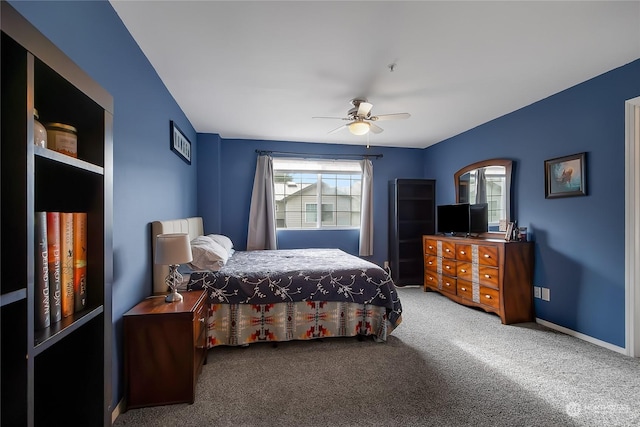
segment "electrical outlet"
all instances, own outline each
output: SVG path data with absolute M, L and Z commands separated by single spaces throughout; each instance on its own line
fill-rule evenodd
M 384 269 L 388 269 L 389 267 L 389 263 L 388 261 L 384 261 Z
M 541 298 L 545 301 L 550 301 L 550 289 L 548 288 L 543 288 L 545 287 L 541 288 Z
M 537 298 L 541 298 L 541 287 L 537 286 L 534 286 L 534 297 Z

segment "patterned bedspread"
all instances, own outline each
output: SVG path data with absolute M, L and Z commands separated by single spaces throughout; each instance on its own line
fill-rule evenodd
M 235 304 L 266 304 L 288 302 L 327 301 L 338 302 L 348 302 L 385 307 L 389 323 L 394 327 L 400 323 L 402 308 L 394 283 L 388 273 L 377 265 L 337 249 L 297 249 L 289 250 L 236 251 L 221 270 L 217 272 L 191 272 L 188 290 L 208 288 L 210 303 Z

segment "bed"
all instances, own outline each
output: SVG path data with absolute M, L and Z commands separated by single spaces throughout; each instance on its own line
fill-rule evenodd
M 259 342 L 274 342 L 335 337 L 369 336 L 380 342 L 386 341 L 387 337 L 401 322 L 402 307 L 395 286 L 388 272 L 372 263 L 337 249 L 311 249 L 244 251 L 235 251 L 230 239 L 221 235 L 204 235 L 201 217 L 166 221 L 153 221 L 152 226 L 152 246 L 155 256 L 155 239 L 158 234 L 171 233 L 188 233 L 196 265 L 182 266 L 180 270 L 185 277 L 181 292 L 202 289 L 208 292 L 209 316 L 207 328 L 207 348 L 223 345 L 238 346 Z M 199 269 L 202 251 L 196 242 L 215 240 L 226 250 L 228 257 L 217 262 L 212 269 Z M 164 279 L 168 273 L 168 267 L 154 264 L 153 273 L 154 293 L 167 293 Z

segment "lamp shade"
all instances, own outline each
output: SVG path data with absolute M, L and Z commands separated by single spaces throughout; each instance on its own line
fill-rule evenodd
M 357 135 L 364 135 L 369 132 L 370 128 L 368 123 L 363 121 L 356 121 L 348 125 L 350 133 Z
M 156 239 L 155 260 L 155 264 L 168 265 L 173 265 L 185 263 L 192 261 L 192 253 L 188 234 L 184 233 L 173 233 L 169 234 L 159 234 Z

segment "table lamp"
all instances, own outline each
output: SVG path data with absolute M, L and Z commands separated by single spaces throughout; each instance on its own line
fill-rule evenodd
M 183 279 L 182 275 L 177 271 L 180 264 L 192 261 L 192 254 L 188 234 L 184 233 L 173 233 L 169 234 L 160 234 L 156 236 L 155 263 L 169 266 L 169 274 L 165 277 L 165 282 L 172 292 L 165 298 L 165 302 L 181 302 L 183 298 L 177 291 L 178 286 L 180 285 Z

